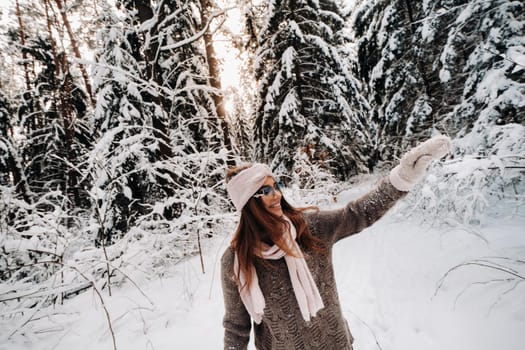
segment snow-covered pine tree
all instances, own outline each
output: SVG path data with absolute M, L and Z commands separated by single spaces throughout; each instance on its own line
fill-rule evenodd
M 419 138 L 427 138 L 432 129 L 428 127 L 433 121 L 433 108 L 438 103 L 434 98 L 432 87 L 423 62 L 425 58 L 419 44 L 415 21 L 421 19 L 421 2 L 406 0 L 372 0 L 358 2 L 353 12 L 353 26 L 358 44 L 359 76 L 369 88 L 368 98 L 372 111 L 373 120 L 378 126 L 376 138 L 377 151 L 383 159 L 390 159 Z
M 191 153 L 207 151 L 223 147 L 224 140 L 213 96 L 215 92 L 209 82 L 208 65 L 202 36 L 204 31 L 213 19 L 212 17 L 202 18 L 199 1 L 188 2 L 184 1 L 172 1 L 170 5 L 164 4 L 166 15 L 176 11 L 178 15 L 176 19 L 165 25 L 164 31 L 166 36 L 161 48 L 161 53 L 166 66 L 171 68 L 167 73 L 164 84 L 172 91 L 165 97 L 171 105 L 170 110 L 173 114 L 170 120 L 171 130 L 183 132 L 172 141 L 177 145 L 183 144 L 184 151 Z
M 470 130 L 485 108 L 495 109 L 491 123 L 523 122 L 524 109 L 518 97 L 524 93 L 519 91 L 523 65 L 518 63 L 523 39 L 523 5 L 516 1 L 452 0 L 441 1 L 379 0 L 359 1 L 353 12 L 353 26 L 358 44 L 359 70 L 361 79 L 368 85 L 369 91 L 368 99 L 373 110 L 374 119 L 379 125 L 379 150 L 384 160 L 391 159 L 391 155 L 398 155 L 412 143 L 429 137 L 435 131 L 448 133 L 452 135 Z M 490 78 L 493 82 L 495 77 L 495 73 L 508 83 L 490 95 L 482 80 Z M 491 101 L 499 101 L 495 107 Z
M 250 104 L 254 95 L 246 93 L 247 89 L 242 89 L 243 93 L 242 93 L 236 88 L 232 88 L 225 91 L 226 98 L 230 100 L 232 107 L 227 116 L 228 122 L 230 126 L 230 132 L 232 136 L 232 143 L 236 154 L 240 156 L 241 159 L 250 160 L 253 155 L 253 127 L 254 123 L 253 118 L 253 110 Z
M 523 200 L 520 194 L 525 183 L 522 170 L 525 166 L 525 90 L 524 86 L 525 62 L 525 8 L 523 2 L 490 0 L 390 1 L 359 1 L 353 14 L 355 34 L 359 42 L 359 66 L 361 77 L 369 88 L 369 100 L 381 132 L 379 136 L 383 160 L 387 161 L 415 140 L 428 138 L 437 130 L 455 137 L 455 160 L 436 173 L 440 178 L 429 183 L 420 204 L 442 216 L 447 210 L 455 220 L 471 224 L 482 222 L 487 210 L 497 208 L 502 199 L 518 203 Z M 388 151 L 392 144 L 400 147 Z
M 235 88 L 225 92 L 232 106 L 232 110 L 228 117 L 233 137 L 233 143 L 236 150 L 242 159 L 249 161 L 253 160 L 254 154 L 254 128 L 257 93 L 257 84 L 255 80 L 254 65 L 258 43 L 257 34 L 266 13 L 267 6 L 265 2 L 261 2 L 255 5 L 253 0 L 244 0 L 238 2 L 242 24 L 241 35 L 235 36 L 230 36 L 233 48 L 239 61 L 239 81 L 240 89 Z
M 18 116 L 24 137 L 20 142 L 20 153 L 25 162 L 24 167 L 28 182 L 32 192 L 39 194 L 58 189 L 68 196 L 71 202 L 76 206 L 83 206 L 86 196 L 79 180 L 80 176 L 77 168 L 81 156 L 89 145 L 88 134 L 85 124 L 86 120 L 87 98 L 70 73 L 68 60 L 63 52 L 58 53 L 54 58 L 48 38 L 31 39 L 24 49 L 32 60 L 33 67 L 38 67 L 38 72 L 31 82 L 31 90 L 23 92 L 18 109 Z
M 443 36 L 444 46 L 439 52 L 439 62 L 436 66 L 441 84 L 452 91 L 445 96 L 451 100 L 454 92 L 460 96 L 445 120 L 450 129 L 462 136 L 481 124 L 486 126 L 513 124 L 525 125 L 525 60 L 525 4 L 518 1 L 491 1 L 471 0 L 472 1 L 458 3 L 453 14 L 453 21 L 445 28 L 436 27 L 433 23 L 428 24 L 425 38 L 428 42 L 434 37 Z M 435 16 L 439 12 L 437 8 L 427 16 Z M 444 9 L 448 4 L 437 3 Z
M 214 50 L 209 47 L 213 44 L 213 36 L 210 30 L 212 23 L 222 15 L 220 10 L 210 12 L 211 8 L 202 8 L 202 6 L 213 6 L 211 1 L 177 1 L 163 2 L 163 13 L 171 21 L 164 21 L 159 31 L 166 33 L 165 38 L 161 45 L 161 65 L 165 69 L 163 85 L 171 92 L 164 96 L 169 104 L 170 138 L 174 151 L 172 162 L 175 168 L 177 190 L 165 206 L 173 212 L 169 215 L 177 218 L 186 217 L 191 219 L 175 222 L 176 230 L 185 236 L 190 235 L 190 245 L 194 243 L 195 234 L 211 235 L 213 230 L 210 223 L 215 221 L 213 215 L 218 205 L 225 205 L 225 199 L 222 184 L 227 165 L 232 157 L 229 127 L 224 119 L 224 105 L 216 105 L 222 103 L 222 91 L 217 91 L 218 71 L 217 62 L 208 62 L 214 55 Z
M 17 314 L 18 307 L 32 307 L 52 303 L 65 296 L 68 288 L 57 290 L 57 285 L 64 283 L 65 273 L 61 266 L 65 252 L 74 239 L 79 238 L 79 221 L 78 214 L 88 203 L 80 175 L 82 170 L 80 158 L 89 146 L 88 133 L 85 128 L 89 101 L 84 93 L 82 79 L 70 61 L 56 17 L 52 16 L 47 2 L 16 1 L 15 20 L 8 23 L 9 29 L 1 44 L 6 46 L 6 62 L 11 63 L 10 76 L 2 79 L 4 92 L 11 98 L 2 98 L 1 127 L 0 154 L 1 164 L 7 158 L 7 182 L 0 183 L 0 250 L 2 254 L 0 265 L 0 280 L 8 286 L 7 290 L 23 295 L 14 302 L 8 295 L 4 301 L 5 310 L 3 317 L 10 318 Z M 36 287 L 41 293 L 31 293 Z
M 198 22 L 198 4 L 194 2 L 164 1 L 119 1 L 120 11 L 115 11 L 108 5 L 104 10 L 104 28 L 100 34 L 102 48 L 98 53 L 94 80 L 97 97 L 97 105 L 94 122 L 98 133 L 96 146 L 90 157 L 92 164 L 94 211 L 99 224 L 98 239 L 108 243 L 128 232 L 132 227 L 159 232 L 173 232 L 174 218 L 192 214 L 200 224 L 204 224 L 199 206 L 206 207 L 215 201 L 212 186 L 224 172 L 223 155 L 218 153 L 222 147 L 222 137 L 208 80 Z
M 61 35 L 60 23 L 47 2 L 35 4 L 32 2 L 16 1 L 16 14 L 17 22 L 13 22 L 7 38 L 10 45 L 14 48 L 12 52 L 18 59 L 18 70 L 10 83 L 10 94 L 14 97 L 11 104 L 18 117 L 11 119 L 12 126 L 17 128 L 19 135 L 16 141 L 17 153 L 30 190 L 37 196 L 50 191 L 59 190 L 69 199 L 68 205 L 81 207 L 87 205 L 85 187 L 80 183 L 79 160 L 89 146 L 88 133 L 85 128 L 89 101 L 84 92 L 82 80 L 70 60 L 70 56 L 65 49 L 64 39 Z
M 453 194 L 448 193 L 434 183 L 432 187 L 437 194 L 442 190 L 444 200 L 438 207 L 451 209 L 459 221 L 472 224 L 483 223 L 488 213 L 499 215 L 523 215 L 523 196 L 525 185 L 525 90 L 525 3 L 517 1 L 489 1 L 474 0 L 457 4 L 451 25 L 443 29 L 429 24 L 427 33 L 429 37 L 443 35 L 447 38 L 440 52 L 438 68 L 440 83 L 446 88 L 457 92 L 460 97 L 443 120 L 446 128 L 457 135 L 456 148 L 457 163 L 450 164 L 443 169 L 448 188 Z M 515 210 L 513 214 L 501 209 L 507 203 L 512 203 Z M 442 9 L 449 4 L 438 3 Z
M 357 80 L 351 75 L 349 62 L 340 58 L 340 47 L 346 44 L 343 32 L 345 21 L 335 3 L 331 1 L 285 0 L 286 1 L 270 1 L 266 19 L 259 33 L 259 44 L 255 67 L 260 87 L 255 126 L 256 158 L 269 163 L 276 171 L 291 174 L 300 173 L 301 159 L 317 163 L 323 168 L 342 179 L 368 170 L 368 159 L 367 152 L 370 145 L 370 127 L 366 121 L 366 104 L 360 95 Z

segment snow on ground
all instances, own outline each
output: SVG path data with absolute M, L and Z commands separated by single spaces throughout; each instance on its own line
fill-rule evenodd
M 525 261 L 524 217 L 516 216 L 490 219 L 481 227 L 430 227 L 415 219 L 404 219 L 403 206 L 398 205 L 371 228 L 336 244 L 334 262 L 343 311 L 356 339 L 354 345 L 356 350 L 443 350 L 522 350 L 525 343 Z M 140 290 L 131 283 L 113 291 L 113 296 L 102 294 L 116 338 L 117 349 L 131 350 L 156 349 L 222 349 L 222 323 L 223 307 L 219 273 L 220 256 L 229 243 L 230 236 L 222 235 L 207 241 L 204 247 L 205 271 L 203 275 L 199 257 L 188 258 L 168 271 L 165 277 L 141 284 Z M 33 332 L 17 333 L 10 340 L 0 344 L 0 350 L 51 349 L 114 349 L 104 310 L 97 295 L 90 291 L 49 310 L 49 316 L 31 322 L 25 327 Z M 359 186 L 338 196 L 337 206 L 367 190 L 370 186 Z M 14 323 L 10 329 L 3 329 L 0 339 L 20 327 Z M 473 263 L 456 269 L 443 278 L 451 268 L 466 262 Z M 521 258 L 521 263 L 509 259 Z M 507 268 L 512 274 L 501 271 Z M 485 267 L 489 265 L 500 269 Z

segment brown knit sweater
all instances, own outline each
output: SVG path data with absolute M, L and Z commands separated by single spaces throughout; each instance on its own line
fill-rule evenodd
M 305 217 L 312 233 L 326 243 L 327 253 L 321 254 L 302 248 L 308 266 L 316 283 L 325 306 L 307 323 L 301 315 L 290 280 L 285 259 L 262 261 L 258 258 L 254 264 L 265 301 L 264 315 L 261 324 L 254 324 L 255 345 L 258 350 L 329 350 L 352 350 L 353 337 L 342 314 L 335 281 L 332 260 L 332 247 L 335 242 L 360 231 L 374 223 L 405 194 L 392 186 L 386 179 L 378 187 L 359 199 L 348 204 L 342 209 L 304 213 Z M 234 252 L 229 246 L 222 257 L 222 283 L 225 306 L 223 325 L 225 330 L 224 350 L 247 349 L 252 323 L 250 317 L 243 304 L 233 277 L 233 268 Z

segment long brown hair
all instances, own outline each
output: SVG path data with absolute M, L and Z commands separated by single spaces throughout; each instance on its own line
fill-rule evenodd
M 247 283 L 240 288 L 249 287 L 252 281 L 252 272 L 254 268 L 253 263 L 256 257 L 256 252 L 261 250 L 262 243 L 270 244 L 275 244 L 289 255 L 295 255 L 285 243 L 282 233 L 284 229 L 288 224 L 284 218 L 275 216 L 267 211 L 264 207 L 261 199 L 251 197 L 242 210 L 239 223 L 231 243 L 233 249 L 237 255 L 239 266 L 239 272 L 244 274 Z M 281 196 L 281 205 L 284 215 L 288 217 L 295 227 L 297 231 L 297 241 L 301 247 L 321 253 L 326 251 L 322 242 L 310 232 L 302 213 L 307 210 L 318 209 L 315 207 L 295 208 L 287 202 L 283 196 Z M 230 168 L 226 176 L 227 181 L 244 169 L 249 168 L 251 164 L 240 167 L 236 167 Z M 238 283 L 240 276 L 235 276 Z

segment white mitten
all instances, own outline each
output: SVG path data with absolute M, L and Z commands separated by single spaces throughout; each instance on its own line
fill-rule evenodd
M 409 191 L 424 177 L 426 170 L 431 161 L 435 159 L 439 159 L 448 154 L 451 147 L 451 141 L 449 137 L 443 135 L 439 135 L 430 139 L 415 147 L 405 154 L 400 161 L 399 165 L 392 169 L 389 176 L 390 181 L 392 185 L 401 191 Z

